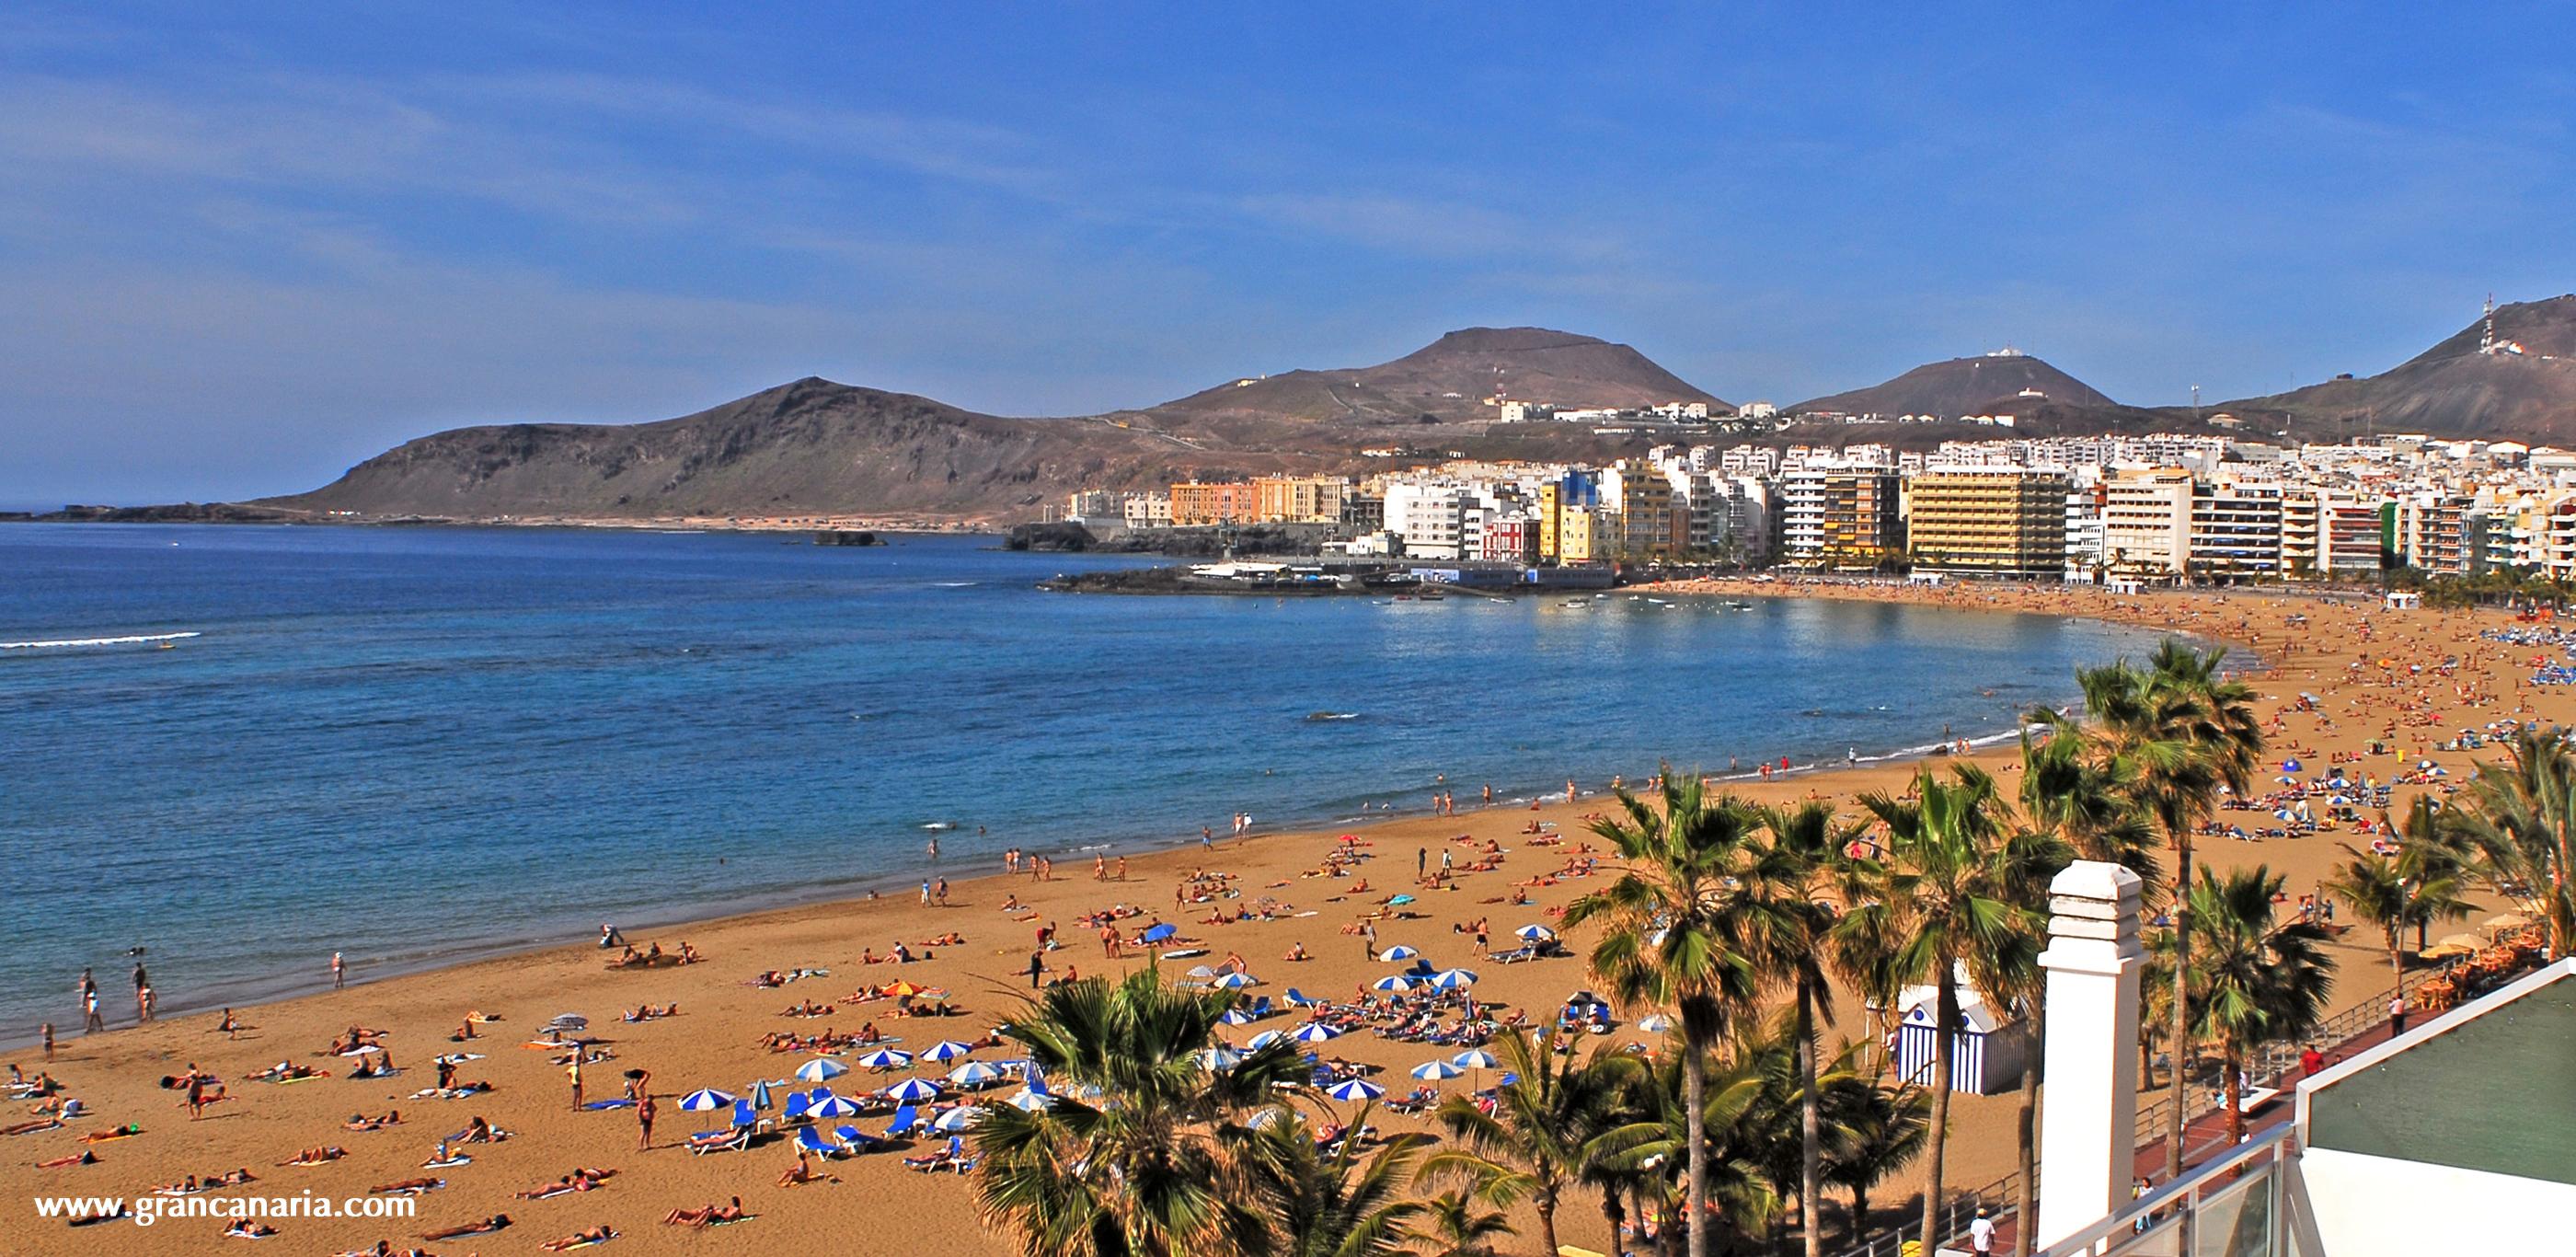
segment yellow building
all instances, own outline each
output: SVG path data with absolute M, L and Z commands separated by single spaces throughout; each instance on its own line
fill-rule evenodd
M 1593 506 L 1569 506 L 1562 509 L 1557 526 L 1557 560 L 1562 564 L 1606 562 L 1620 557 L 1618 551 L 1622 538 L 1623 521 L 1620 513 Z
M 1252 523 L 1258 518 L 1258 496 L 1254 484 L 1184 482 L 1171 485 L 1171 514 L 1173 527 Z
M 1262 522 L 1324 523 L 1339 522 L 1351 490 L 1350 482 L 1342 477 L 1261 477 L 1254 480 L 1256 518 Z
M 2063 476 L 2012 468 L 1976 468 L 1925 472 L 1910 481 L 1908 532 L 1915 570 L 2021 579 L 2059 579 L 2065 562 L 2065 501 L 2072 483 Z

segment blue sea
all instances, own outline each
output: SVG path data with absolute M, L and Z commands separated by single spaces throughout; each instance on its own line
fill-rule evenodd
M 822 548 L 775 535 L 565 530 L 0 524 L 0 644 L 191 633 L 172 642 L 0 647 L 0 861 L 11 881 L 0 916 L 0 1043 L 27 1040 L 41 1018 L 75 1028 L 74 980 L 88 964 L 112 993 L 142 946 L 166 1012 L 315 988 L 338 949 L 359 980 L 505 948 L 582 939 L 604 921 L 643 927 L 918 880 L 934 833 L 951 876 L 993 871 L 1005 846 L 1062 853 L 1175 844 L 1248 811 L 1261 829 L 1339 823 L 1377 805 L 1425 811 L 1440 774 L 1468 801 L 1489 783 L 1505 798 L 1650 774 L 1661 757 L 1687 768 L 1908 753 L 1942 736 L 2003 736 L 2028 704 L 2071 701 L 2076 666 L 2147 648 L 2146 634 L 2089 622 L 1863 603 L 1571 596 L 1425 601 L 1059 595 L 1033 588 L 1046 575 L 1140 559 L 1005 553 L 981 537 L 904 537 L 881 549 Z

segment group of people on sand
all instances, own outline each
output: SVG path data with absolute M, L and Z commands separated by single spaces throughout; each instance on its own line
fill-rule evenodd
M 675 953 L 665 953 L 658 941 L 651 943 L 646 950 L 640 952 L 630 944 L 625 945 L 619 957 L 607 964 L 610 969 L 652 968 L 656 966 L 693 964 L 705 959 L 684 939 Z

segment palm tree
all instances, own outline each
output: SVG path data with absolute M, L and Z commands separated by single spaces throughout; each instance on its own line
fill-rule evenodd
M 1018 1043 L 1056 1097 L 1050 1105 L 1030 1111 L 998 1106 L 972 1129 L 980 1157 L 977 1188 L 985 1219 L 1017 1230 L 1025 1251 L 1045 1257 L 1162 1257 L 1206 1246 L 1253 1251 L 1266 1245 L 1270 1223 L 1251 1201 L 1240 1151 L 1248 1142 L 1243 1117 L 1303 1088 L 1309 1073 L 1289 1039 L 1246 1054 L 1229 1069 L 1211 1070 L 1204 1055 L 1234 993 L 1168 987 L 1150 967 L 1115 981 L 1097 977 L 1049 987 L 1000 1029 Z
M 2223 1094 L 2230 1145 L 2242 1139 L 2245 1130 L 2239 1098 L 2247 1055 L 2259 1046 L 2304 1035 L 2315 1023 L 2333 983 L 2331 964 L 2322 947 L 2328 935 L 2321 926 L 2299 919 L 2276 922 L 2274 899 L 2286 880 L 2261 866 L 2231 873 L 2222 881 L 2204 867 L 2190 898 L 2204 926 L 2203 947 L 2189 959 L 2194 972 L 2192 1024 L 2203 1039 L 2216 1043 L 2221 1053 Z
M 2507 761 L 2481 764 L 2468 792 L 2469 836 L 2485 853 L 2496 876 L 2516 885 L 2521 895 L 2535 899 L 2546 928 L 2549 954 L 2554 959 L 2576 952 L 2576 756 L 2571 756 L 2560 728 L 2519 730 L 2506 742 Z
M 1682 1066 L 1689 1174 L 1685 1213 L 1690 1257 L 1707 1257 L 1707 1156 L 1703 1124 L 1706 1053 L 1731 1018 L 1754 1004 L 1760 977 L 1747 948 L 1746 907 L 1733 874 L 1748 859 L 1759 817 L 1751 807 L 1731 797 L 1708 798 L 1699 775 L 1663 771 L 1660 811 L 1621 791 L 1618 800 L 1625 817 L 1597 821 L 1592 831 L 1614 845 L 1627 867 L 1611 885 L 1575 899 L 1564 919 L 1568 928 L 1597 920 L 1607 927 L 1589 959 L 1593 973 L 1624 1006 L 1669 1009 L 1677 1014 L 1683 1034 Z
M 1271 1121 L 1240 1139 L 1240 1155 L 1255 1193 L 1278 1234 L 1272 1250 L 1282 1257 L 1385 1257 L 1401 1251 L 1414 1236 L 1411 1223 L 1425 1212 L 1425 1203 L 1402 1196 L 1433 1137 L 1419 1132 L 1395 1136 L 1365 1161 L 1360 1160 L 1357 1139 L 1346 1139 L 1330 1154 L 1320 1149 L 1307 1121 L 1294 1118 Z M 1350 1124 L 1355 1128 L 1366 1125 L 1366 1109 Z
M 1959 765 L 1947 782 L 1926 769 L 1916 776 L 1914 800 L 1874 792 L 1861 800 L 1888 830 L 1887 852 L 1870 877 L 1871 898 L 1850 907 L 1836 929 L 1903 940 L 1894 949 L 1894 975 L 1904 982 L 1932 985 L 1935 995 L 1931 1130 L 1920 1241 L 1927 1251 L 1936 1247 L 1952 1076 L 1952 1042 L 1961 1021 L 1958 977 L 1964 961 L 1972 980 L 1991 979 L 2003 957 L 2033 948 L 2038 924 L 2020 901 L 2023 887 L 2039 876 L 2037 870 L 2066 864 L 2065 848 L 2051 835 L 2016 829 L 1990 775 L 1975 766 Z
M 2323 889 L 2339 898 L 2360 917 L 2380 927 L 2400 995 L 2404 984 L 2403 932 L 2411 924 L 2420 931 L 2436 920 L 2459 920 L 2472 911 L 2464 895 L 2463 874 L 2452 856 L 2433 842 L 2434 814 L 2430 797 L 2418 797 L 2399 855 L 2392 857 L 2340 844 L 2350 858 L 2323 882 Z
M 1417 1234 L 1413 1242 L 1426 1257 L 1498 1257 L 1492 1242 L 1498 1237 L 1517 1234 L 1501 1211 L 1478 1208 L 1482 1197 L 1467 1189 L 1455 1189 L 1426 1199 L 1422 1216 L 1429 1221 L 1429 1231 Z
M 1707 1206 L 1700 1212 L 1706 1235 L 1722 1224 L 1735 1236 L 1756 1234 L 1776 1217 L 1785 1194 L 1775 1186 L 1790 1176 L 1781 1164 L 1793 1098 L 1788 1092 L 1793 1053 L 1784 1022 L 1766 1033 L 1758 1024 L 1739 1023 L 1704 1066 L 1701 1104 L 1694 1114 L 1686 1103 L 1687 1073 L 1680 1058 L 1660 1063 L 1632 1090 L 1644 1094 L 1649 1114 L 1642 1120 L 1607 1132 L 1592 1142 L 1591 1153 L 1621 1170 L 1654 1171 L 1660 1214 L 1670 1218 L 1687 1198 L 1688 1180 L 1673 1184 L 1672 1169 L 1689 1166 L 1692 1128 L 1698 1128 Z
M 1794 809 L 1766 809 L 1762 816 L 1767 848 L 1755 866 L 1766 875 L 1753 888 L 1756 963 L 1767 980 L 1789 984 L 1794 993 L 1793 1030 L 1800 1111 L 1800 1163 L 1797 1191 L 1806 1257 L 1820 1257 L 1822 1238 L 1817 1223 L 1821 1178 L 1822 1138 L 1816 1050 L 1818 1017 L 1830 1024 L 1833 1014 L 1824 970 L 1835 912 L 1822 893 L 1843 850 L 1860 828 L 1841 821 L 1828 803 L 1811 802 Z
M 2140 809 L 2153 819 L 2175 853 L 2172 912 L 2177 984 L 2189 981 L 2189 902 L 2194 829 L 2213 814 L 2222 788 L 2242 794 L 2250 785 L 2264 744 L 2251 686 L 2221 676 L 2225 650 L 2196 651 L 2178 639 L 2167 638 L 2142 668 L 2124 661 L 2078 672 L 2095 745 L 2106 779 L 2122 782 Z M 2167 1149 L 2167 1174 L 2179 1173 L 2186 1104 L 2184 1071 L 2173 1070 Z M 2188 1027 L 2182 1022 L 2189 994 L 2178 985 L 2172 1003 L 2170 1041 L 2178 1045 L 2187 1039 Z
M 1565 1194 L 1581 1181 L 1593 1156 L 1592 1139 L 1599 1129 L 1599 1114 L 1610 1107 L 1624 1071 L 1635 1068 L 1629 1059 L 1597 1052 L 1589 1063 L 1557 1050 L 1557 1032 L 1552 1026 L 1535 1035 L 1514 1029 L 1499 1040 L 1507 1069 L 1518 1078 L 1496 1089 L 1494 1112 L 1488 1114 L 1467 1096 L 1450 1096 L 1435 1114 L 1459 1145 L 1431 1155 L 1423 1165 L 1425 1175 L 1457 1174 L 1469 1179 L 1479 1194 L 1502 1204 L 1528 1199 L 1538 1216 L 1542 1239 L 1548 1252 L 1558 1249 L 1555 1216 Z
M 1851 1223 L 1853 1240 L 1867 1232 L 1868 1200 L 1871 1190 L 1880 1182 L 1904 1169 L 1925 1148 L 1929 1131 L 1930 1094 L 1919 1087 L 1891 1088 L 1863 1081 L 1859 1085 L 1827 1091 L 1830 1139 L 1823 1165 L 1823 1178 L 1851 1193 Z

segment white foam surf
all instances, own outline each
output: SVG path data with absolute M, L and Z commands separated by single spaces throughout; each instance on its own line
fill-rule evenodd
M 72 639 L 10 642 L 0 642 L 0 650 L 23 650 L 126 645 L 173 641 L 201 636 L 196 630 L 172 633 Z

